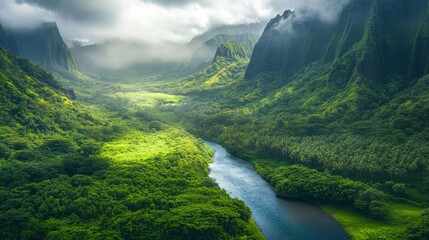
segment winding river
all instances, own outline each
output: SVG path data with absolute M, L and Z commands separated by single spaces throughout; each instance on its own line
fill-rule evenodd
M 209 142 L 205 143 L 215 151 L 213 158 L 214 162 L 210 166 L 210 177 L 216 180 L 219 186 L 227 191 L 231 196 L 243 200 L 253 213 L 253 217 L 267 240 L 344 240 L 348 238 L 343 228 L 327 213 L 318 207 L 307 203 L 289 201 L 277 198 L 271 186 L 257 174 L 251 163 L 237 158 L 230 154 L 220 145 Z

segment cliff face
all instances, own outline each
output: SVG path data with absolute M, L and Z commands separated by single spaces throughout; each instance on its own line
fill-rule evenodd
M 195 52 L 192 57 L 192 61 L 197 62 L 206 62 L 211 60 L 216 53 L 218 49 L 222 44 L 227 43 L 235 43 L 240 44 L 251 45 L 251 50 L 258 39 L 258 36 L 250 33 L 245 33 L 241 34 L 233 35 L 223 34 L 217 35 L 207 41 L 199 48 Z
M 15 33 L 21 56 L 32 60 L 43 67 L 52 70 L 76 70 L 76 64 L 68 48 L 64 42 L 55 23 L 46 23 L 41 26 L 31 31 L 24 31 Z
M 55 23 L 46 23 L 37 28 L 30 30 L 13 31 L 0 27 L 0 46 L 14 53 L 19 56 L 32 60 L 40 66 L 50 70 L 65 70 L 69 71 L 76 70 L 76 63 L 69 50 L 63 40 Z
M 253 48 L 253 42 L 249 41 L 241 43 L 229 42 L 223 43 L 217 48 L 214 60 L 214 62 L 221 58 L 225 59 L 229 61 L 246 60 L 250 58 Z
M 17 42 L 14 35 L 12 34 L 10 30 L 3 28 L 1 24 L 0 25 L 0 47 L 11 51 L 18 55 L 19 55 L 19 50 Z
M 391 1 L 387 0 L 353 0 L 344 8 L 336 21 L 332 22 L 323 21 L 316 17 L 307 17 L 303 18 L 299 15 L 288 10 L 281 16 L 279 15 L 270 21 L 256 46 L 246 73 L 246 78 L 250 79 L 262 72 L 277 72 L 286 76 L 290 76 L 302 70 L 307 66 L 315 62 L 323 64 L 330 63 L 334 65 L 337 61 L 346 62 L 344 58 L 348 58 L 349 67 L 369 78 L 379 81 L 385 81 L 386 77 L 397 74 L 414 78 L 420 77 L 428 73 L 429 67 L 429 49 L 428 45 L 429 35 L 429 16 L 427 10 L 427 0 L 408 1 L 404 0 Z

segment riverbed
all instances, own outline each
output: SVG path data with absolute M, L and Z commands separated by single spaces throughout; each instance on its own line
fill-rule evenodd
M 220 187 L 226 190 L 232 198 L 237 198 L 245 202 L 247 206 L 251 209 L 253 217 L 267 240 L 344 240 L 349 239 L 343 228 L 336 222 L 334 218 L 317 206 L 307 203 L 290 201 L 277 198 L 271 186 L 256 173 L 253 166 L 250 162 L 242 160 L 228 153 L 221 145 L 209 142 L 205 143 L 215 151 L 213 158 L 214 162 L 210 166 L 210 177 L 214 179 Z

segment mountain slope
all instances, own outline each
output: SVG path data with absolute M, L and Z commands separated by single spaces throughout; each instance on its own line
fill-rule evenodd
M 271 20 L 257 44 L 246 74 L 246 78 L 251 78 L 264 71 L 281 73 L 290 76 L 297 72 L 302 70 L 311 63 L 331 63 L 351 52 L 357 53 L 359 61 L 357 70 L 369 77 L 373 77 L 382 82 L 391 75 L 398 74 L 405 76 L 422 77 L 424 73 L 420 67 L 413 64 L 412 56 L 418 58 L 417 52 L 421 52 L 421 41 L 424 35 L 426 22 L 425 15 L 427 11 L 427 0 L 418 0 L 408 3 L 402 1 L 370 0 L 354 0 L 345 7 L 337 20 L 331 23 L 322 21 L 316 17 L 309 17 L 301 19 L 300 15 L 289 11 Z
M 46 69 L 55 70 L 60 70 L 64 69 L 70 71 L 76 70 L 76 64 L 68 48 L 64 42 L 55 23 L 46 23 L 35 29 L 27 31 L 17 31 L 15 34 L 18 44 L 21 56 L 30 59 Z
M 210 30 L 200 35 L 193 38 L 187 45 L 191 48 L 196 49 L 200 47 L 207 41 L 208 41 L 213 38 L 217 35 L 237 35 L 249 33 L 252 34 L 259 36 L 262 32 L 264 28 L 265 24 L 264 22 L 257 22 L 259 23 L 243 24 L 227 26 L 220 26 L 216 28 Z
M 249 41 L 241 43 L 229 42 L 222 43 L 217 49 L 216 52 L 214 59 L 214 62 L 219 61 L 219 58 L 224 58 L 230 61 L 237 61 L 241 59 L 243 59 L 247 60 L 250 58 L 253 48 L 253 42 Z
M 208 40 L 199 48 L 195 51 L 192 57 L 191 61 L 199 63 L 208 61 L 212 59 L 218 49 L 218 47 L 225 43 L 229 42 L 238 43 L 243 43 L 247 45 L 251 45 L 253 50 L 253 45 L 257 42 L 257 35 L 252 34 L 248 33 L 244 33 L 242 34 L 233 35 L 223 34 L 217 35 L 212 38 Z
M 2 47 L 11 51 L 19 55 L 19 48 L 16 40 L 12 33 L 8 30 L 6 29 L 0 24 L 0 47 Z
M 27 60 L 16 57 L 10 52 L 0 49 L 0 59 L 1 57 L 0 69 L 1 93 L 2 111 L 0 111 L 0 124 L 13 127 L 19 126 L 31 129 L 34 131 L 56 131 L 72 127 L 79 118 L 77 114 L 64 114 L 64 112 L 77 112 L 66 96 L 69 91 L 62 86 L 52 75 L 41 69 Z
M 40 66 L 46 69 L 57 71 L 76 71 L 76 63 L 68 48 L 64 42 L 55 23 L 46 23 L 34 29 L 6 31 L 0 26 L 0 46 L 15 53 L 15 54 L 33 61 Z
M 175 93 L 184 94 L 189 94 L 193 92 L 208 91 L 217 89 L 220 90 L 237 83 L 242 79 L 254 46 L 254 41 L 247 40 L 241 43 L 229 42 L 221 43 L 217 48 L 214 59 L 212 55 L 211 61 L 206 67 L 181 80 L 170 84 L 167 88 Z

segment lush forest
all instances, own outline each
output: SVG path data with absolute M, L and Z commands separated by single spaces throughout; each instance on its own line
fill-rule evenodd
M 212 152 L 204 143 L 184 131 L 160 122 L 144 112 L 124 112 L 111 114 L 101 108 L 86 106 L 69 100 L 62 85 L 50 74 L 26 60 L 16 57 L 12 53 L 0 50 L 1 109 L 0 160 L 0 234 L 2 239 L 216 239 L 263 239 L 251 216 L 251 212 L 241 201 L 229 198 L 207 175 Z

